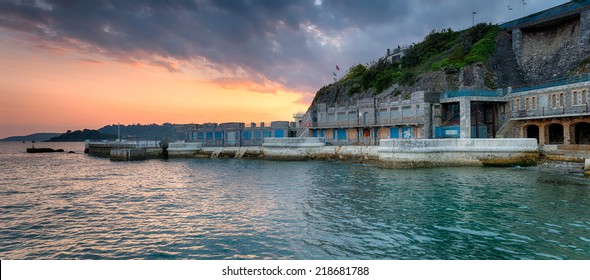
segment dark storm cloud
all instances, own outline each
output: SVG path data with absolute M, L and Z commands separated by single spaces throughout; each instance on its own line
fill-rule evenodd
M 522 1 L 467 1 L 451 0 L 399 1 L 383 0 L 365 1 L 345 0 L 303 1 L 281 0 L 251 0 L 117 1 L 16 0 L 0 2 L 0 27 L 29 33 L 43 45 L 75 48 L 84 52 L 96 52 L 119 61 L 128 62 L 141 61 L 161 66 L 173 72 L 182 70 L 174 61 L 188 64 L 206 61 L 231 76 L 239 72 L 250 73 L 248 78 L 261 80 L 268 79 L 296 89 L 313 91 L 323 84 L 330 82 L 332 71 L 336 62 L 348 68 L 355 63 L 362 63 L 380 57 L 387 48 L 419 41 L 431 30 L 449 27 L 464 28 L 471 25 L 471 12 L 477 10 L 477 21 L 494 22 L 509 17 L 506 5 L 516 6 Z M 529 12 L 533 12 L 535 1 L 531 0 Z

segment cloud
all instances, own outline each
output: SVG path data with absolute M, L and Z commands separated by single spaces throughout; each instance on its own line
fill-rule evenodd
M 274 83 L 268 80 L 260 81 L 249 79 L 245 79 L 229 77 L 224 77 L 211 80 L 209 83 L 220 87 L 226 89 L 230 89 L 237 90 L 237 89 L 260 93 L 267 94 L 277 94 L 281 88 L 280 84 Z
M 449 0 L 398 1 L 386 0 L 361 1 L 349 0 L 298 1 L 288 0 L 229 0 L 127 1 L 105 0 L 98 1 L 14 0 L 0 2 L 0 27 L 25 33 L 38 45 L 50 49 L 72 49 L 81 53 L 98 54 L 126 63 L 144 63 L 165 68 L 171 72 L 183 72 L 183 67 L 205 68 L 220 74 L 216 81 L 230 82 L 244 78 L 243 72 L 251 73 L 260 91 L 273 91 L 264 84 L 268 80 L 299 91 L 314 92 L 323 85 L 331 82 L 333 66 L 338 63 L 343 68 L 376 59 L 385 53 L 387 48 L 420 41 L 430 30 L 450 27 L 454 29 L 470 27 L 472 12 L 477 10 L 476 21 L 496 23 L 521 16 L 509 13 L 505 5 L 519 6 L 520 1 L 471 1 Z M 531 13 L 566 1 L 531 1 L 521 10 Z

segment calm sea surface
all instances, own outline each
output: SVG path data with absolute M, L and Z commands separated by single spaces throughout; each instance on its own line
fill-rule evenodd
M 83 143 L 38 143 L 36 147 L 53 147 L 76 151 L 76 154 L 26 154 L 25 150 L 30 144 L 0 142 L 0 259 L 590 259 L 590 179 L 542 172 L 534 168 L 444 168 L 409 170 L 391 170 L 356 164 L 315 161 L 295 162 L 276 162 L 259 160 L 203 159 L 154 160 L 138 162 L 113 162 L 83 154 Z

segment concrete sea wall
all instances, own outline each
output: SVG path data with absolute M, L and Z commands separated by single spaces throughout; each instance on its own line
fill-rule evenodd
M 110 160 L 115 161 L 126 161 L 143 160 L 147 159 L 147 156 L 146 149 L 130 148 L 126 148 L 128 149 L 111 149 L 110 152 Z
M 326 145 L 324 138 L 311 138 L 265 138 L 262 148 L 263 155 L 265 159 L 276 160 L 296 160 L 319 159 L 349 160 L 356 161 L 378 160 L 377 146 L 330 146 Z
M 449 166 L 512 166 L 516 165 L 525 166 L 538 164 L 539 154 L 536 139 L 530 139 L 430 139 L 382 139 L 379 146 L 335 146 L 327 145 L 324 138 L 265 138 L 263 146 L 237 147 L 205 147 L 200 143 L 170 143 L 167 154 L 171 157 L 192 158 L 254 158 L 272 160 L 338 160 L 373 163 L 379 166 L 393 168 L 407 168 Z M 110 152 L 111 160 L 138 160 L 152 158 L 160 158 L 164 156 L 162 148 L 128 148 L 118 149 L 114 148 Z
M 135 145 L 131 144 L 120 143 L 112 142 L 85 142 L 85 152 L 93 156 L 102 157 L 110 157 L 111 150 L 116 149 L 131 149 L 136 147 Z
M 380 165 L 387 167 L 405 168 L 424 167 L 447 166 L 509 166 L 514 165 L 527 166 L 536 164 L 539 156 L 537 144 L 535 139 L 518 138 L 518 139 L 427 139 L 406 140 L 390 139 L 381 140 L 379 148 L 379 159 Z
M 199 152 L 203 149 L 203 143 L 191 142 L 173 142 L 168 145 L 167 151 L 169 157 L 196 157 Z

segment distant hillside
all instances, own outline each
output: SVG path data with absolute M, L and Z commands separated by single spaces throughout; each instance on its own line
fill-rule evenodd
M 187 127 L 186 125 L 178 124 L 165 123 L 161 125 L 156 124 L 140 125 L 142 124 L 123 125 L 120 126 L 120 134 L 122 139 L 152 140 L 162 140 L 167 138 L 170 140 L 183 140 L 185 137 Z M 118 135 L 119 131 L 119 125 L 114 124 L 100 128 L 98 131 L 102 133 L 114 135 Z
M 65 133 L 37 133 L 25 136 L 14 136 L 0 139 L 0 141 L 10 141 L 63 142 L 73 142 L 89 140 L 95 141 L 108 140 L 116 140 L 119 130 L 119 125 L 114 124 L 105 126 L 97 130 L 86 129 L 73 131 L 69 130 Z M 161 125 L 155 124 L 143 125 L 139 124 L 125 125 L 120 125 L 120 133 L 121 139 L 136 140 L 161 140 L 166 139 L 173 140 L 184 140 L 189 125 L 165 123 Z
M 17 142 L 26 141 L 33 141 L 40 142 L 48 140 L 53 137 L 59 136 L 61 134 L 59 133 L 35 133 L 30 135 L 22 136 L 15 136 L 9 137 L 2 139 L 0 139 L 0 141 L 6 142 L 11 141 L 19 141 Z
M 108 134 L 101 133 L 97 130 L 93 130 L 83 129 L 85 130 L 68 131 L 65 133 L 55 137 L 54 137 L 44 142 L 78 142 L 88 140 L 94 141 L 107 140 L 115 140 L 117 136 Z

